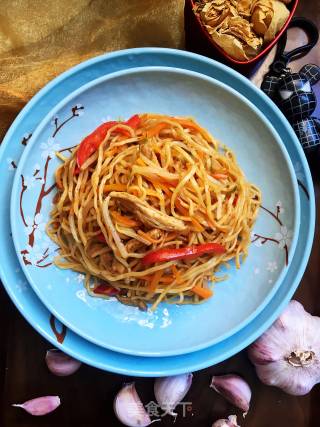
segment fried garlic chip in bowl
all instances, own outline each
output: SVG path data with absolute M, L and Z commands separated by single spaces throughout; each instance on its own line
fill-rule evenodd
M 251 14 L 251 9 L 253 1 L 254 0 L 240 0 L 236 2 L 237 12 L 238 10 L 239 15 L 248 19 L 250 18 Z
M 263 36 L 267 31 L 272 21 L 274 14 L 273 4 L 272 0 L 257 0 L 253 2 L 251 12 L 251 22 L 253 26 L 253 29 L 257 35 Z
M 247 60 L 248 58 L 241 42 L 233 36 L 228 34 L 223 34 L 219 33 L 216 31 L 208 29 L 209 32 L 214 42 L 218 45 L 226 52 L 231 56 L 236 59 L 239 60 Z
M 214 41 L 232 57 L 239 60 L 246 60 L 256 55 L 259 51 L 263 42 L 262 38 L 258 37 L 253 33 L 249 22 L 239 16 L 228 16 L 215 31 L 209 31 Z
M 289 11 L 283 2 L 277 0 L 273 0 L 272 2 L 274 13 L 272 20 L 268 29 L 264 35 L 264 41 L 266 42 L 270 41 L 274 39 L 276 35 L 284 25 L 287 20 L 289 16 Z
M 239 17 L 230 17 L 228 21 L 228 28 L 226 33 L 234 36 L 241 40 L 245 44 L 258 51 L 261 46 L 263 41 L 262 38 L 256 36 L 252 30 L 250 23 L 246 20 L 238 16 Z
M 210 27 L 215 28 L 221 24 L 227 16 L 233 12 L 230 7 L 230 4 L 223 0 L 214 0 L 214 1 L 203 3 L 199 3 L 197 7 L 197 11 L 198 11 L 203 22 Z
M 242 61 L 248 60 L 256 56 L 261 51 L 263 44 L 274 39 L 285 23 L 289 15 L 289 11 L 283 2 L 276 0 L 202 0 L 197 2 L 194 10 L 200 17 L 206 29 L 211 36 L 214 42 L 218 45 L 228 54 L 235 59 Z

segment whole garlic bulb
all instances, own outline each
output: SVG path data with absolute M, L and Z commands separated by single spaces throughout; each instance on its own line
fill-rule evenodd
M 258 377 L 265 384 L 278 387 L 288 393 L 294 395 L 305 395 L 312 389 L 314 385 L 320 382 L 320 318 L 309 314 L 298 301 L 292 300 L 279 318 L 274 323 L 255 343 L 250 346 L 248 351 L 250 359 L 255 366 Z
M 220 419 L 213 423 L 212 426 L 213 427 L 240 427 L 237 423 L 237 416 L 235 415 L 231 415 L 227 418 L 229 419 Z

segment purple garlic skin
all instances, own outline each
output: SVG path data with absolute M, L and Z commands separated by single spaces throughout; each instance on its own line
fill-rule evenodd
M 254 343 L 248 348 L 248 354 L 251 361 L 255 366 L 258 377 L 264 384 L 278 387 L 289 394 L 298 396 L 308 394 L 314 385 L 320 382 L 320 318 L 309 314 L 298 301 L 292 300 L 282 314 L 266 332 Z
M 227 400 L 235 406 L 245 412 L 248 412 L 250 406 L 251 394 L 251 390 L 249 386 L 245 380 L 239 376 L 234 374 L 227 375 L 213 376 L 210 386 L 212 388 L 220 394 Z
M 71 375 L 77 371 L 81 367 L 81 362 L 65 354 L 59 350 L 53 349 L 47 351 L 45 359 L 48 368 L 54 375 L 61 376 L 67 376 Z
M 178 415 L 173 411 L 177 406 L 187 394 L 192 384 L 193 374 L 191 373 L 187 373 L 174 376 L 165 377 L 157 378 L 154 384 L 154 392 L 156 400 L 161 408 L 167 413 L 175 417 Z
M 48 414 L 53 411 L 60 406 L 61 402 L 59 396 L 43 396 L 45 397 L 40 397 L 27 401 L 22 404 L 13 404 L 14 407 L 19 407 L 23 409 L 30 414 L 34 416 L 42 416 Z
M 116 416 L 120 422 L 126 426 L 131 427 L 145 427 L 151 424 L 157 420 L 151 421 L 151 420 L 142 403 L 135 388 L 135 383 L 130 383 L 124 385 L 115 397 L 114 402 L 114 411 Z
M 237 419 L 236 415 L 231 415 L 227 418 L 229 419 L 220 419 L 213 423 L 212 426 L 213 427 L 240 427 L 237 423 Z

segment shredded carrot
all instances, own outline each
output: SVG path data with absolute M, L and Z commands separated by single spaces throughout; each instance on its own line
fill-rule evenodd
M 203 132 L 203 130 L 195 123 L 189 120 L 176 118 L 174 120 L 178 122 L 178 123 L 184 127 L 186 127 L 197 131 L 202 134 Z
M 175 187 L 178 185 L 179 181 L 175 179 L 167 179 L 163 177 L 160 177 L 154 174 L 148 174 L 148 177 L 146 174 L 146 178 L 150 178 L 149 177 L 155 182 L 157 182 L 170 187 Z
M 156 136 L 165 128 L 169 126 L 167 123 L 162 123 L 160 122 L 155 126 L 148 129 L 147 128 L 146 136 L 150 138 Z
M 62 184 L 60 180 L 56 180 L 56 184 L 57 188 L 61 190 L 62 188 L 63 190 L 63 188 Z
M 158 241 L 152 238 L 146 233 L 141 230 L 137 230 L 139 231 L 137 233 L 143 237 L 143 238 L 151 243 L 157 243 Z
M 139 197 L 140 191 L 135 188 L 130 188 L 129 186 L 128 191 L 129 192 L 127 193 L 132 194 L 136 196 Z
M 191 120 L 186 119 L 176 118 L 171 117 L 170 120 L 174 121 L 185 127 L 195 130 L 202 134 L 204 134 L 203 129 Z M 161 118 L 165 119 L 169 118 L 167 116 L 163 115 L 157 115 L 155 116 L 151 114 L 147 114 L 140 117 L 141 120 L 147 120 L 145 119 L 156 117 L 157 119 L 161 119 Z M 159 123 L 162 124 L 164 123 Z M 156 127 L 159 125 L 155 126 Z
M 194 218 L 191 218 L 191 221 L 194 227 L 195 231 L 199 232 L 203 232 L 204 231 L 204 227 Z
M 118 153 L 119 152 L 119 148 L 118 147 L 114 147 L 114 148 L 108 150 L 108 156 L 112 156 Z
M 104 192 L 119 191 L 125 191 L 127 190 L 127 186 L 124 184 L 109 184 L 104 186 Z
M 132 219 L 122 215 L 119 213 L 115 211 L 110 211 L 111 214 L 118 224 L 124 225 L 128 227 L 134 227 L 139 225 L 140 224 L 136 221 Z
M 159 279 L 159 283 L 169 284 L 172 283 L 173 279 L 172 277 L 167 276 L 163 276 Z M 147 282 L 151 282 L 153 278 L 153 275 L 148 275 L 144 276 L 141 276 L 140 279 L 145 280 Z
M 119 135 L 117 140 L 118 142 L 123 141 L 127 139 L 128 139 L 128 135 Z
M 178 185 L 179 181 L 180 180 L 167 178 L 163 177 L 160 177 L 154 173 L 146 173 L 142 175 L 150 181 L 155 183 L 159 183 L 166 186 L 175 188 Z
M 237 194 L 236 194 L 233 201 L 232 205 L 235 206 L 236 206 L 237 202 L 238 202 L 238 198 L 239 198 Z M 230 194 L 226 196 L 226 200 L 229 201 L 231 197 Z
M 171 193 L 169 189 L 163 181 L 162 181 L 156 177 L 156 178 L 151 177 L 149 176 L 145 176 L 146 179 L 151 182 L 154 186 L 159 188 L 164 191 L 164 193 L 170 197 L 171 197 Z
M 136 161 L 137 164 L 141 166 L 146 166 L 145 162 L 139 157 Z
M 55 177 L 56 183 L 57 188 L 62 189 L 63 189 L 63 186 L 61 178 L 60 169 L 58 169 L 59 173 L 56 173 Z
M 210 220 L 208 216 L 207 217 L 207 222 L 209 226 L 213 229 L 215 228 L 215 227 L 214 223 Z
M 60 198 L 61 193 L 58 192 L 58 194 L 57 192 L 53 198 L 53 202 L 54 204 L 58 203 L 58 202 Z
M 172 265 L 171 268 L 174 276 L 176 277 L 176 276 L 178 272 L 178 271 L 175 265 Z
M 148 287 L 148 291 L 153 292 L 155 291 L 162 276 L 164 272 L 164 270 L 160 270 L 156 271 L 152 278 L 152 279 L 149 283 Z
M 189 216 L 189 212 L 182 204 L 180 199 L 178 198 L 176 198 L 175 203 L 176 206 L 179 211 L 185 216 Z
M 190 290 L 194 293 L 204 299 L 206 299 L 210 298 L 213 294 L 212 290 L 208 288 L 205 288 L 199 285 L 196 285 Z
M 166 236 L 165 241 L 166 242 L 173 240 L 177 237 L 177 233 L 176 232 L 172 232 L 170 233 Z
M 174 278 L 176 280 L 177 284 L 180 284 L 181 282 L 181 272 L 179 271 L 178 270 L 175 265 L 172 265 L 171 267 Z
M 197 152 L 198 157 L 199 156 L 202 161 L 203 161 L 205 157 L 205 153 L 203 151 L 199 150 Z
M 161 283 L 165 283 L 168 284 L 173 282 L 173 278 L 168 276 L 163 276 L 165 277 L 162 277 L 160 281 Z
M 187 220 L 191 221 L 194 227 L 195 231 L 200 232 L 204 231 L 204 227 L 194 218 L 192 217 L 188 217 L 191 218 Z M 176 205 L 179 211 L 185 216 L 189 216 L 189 212 L 182 204 L 179 198 L 177 198 L 176 201 Z
M 169 180 L 168 182 L 170 186 L 175 187 L 179 184 L 179 180 Z M 166 182 L 165 179 L 164 182 Z
M 212 176 L 212 177 L 218 180 L 225 179 L 229 178 L 228 177 L 226 174 L 220 173 L 215 173 L 210 175 Z

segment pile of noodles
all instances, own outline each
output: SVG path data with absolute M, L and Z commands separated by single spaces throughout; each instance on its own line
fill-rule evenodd
M 196 292 L 200 288 L 206 289 L 213 282 L 223 279 L 215 274 L 221 266 L 233 258 L 238 268 L 247 254 L 251 231 L 262 200 L 259 189 L 247 181 L 231 150 L 222 146 L 204 129 L 191 119 L 152 114 L 142 114 L 138 129 L 133 129 L 124 123 L 119 126 L 127 130 L 127 137 L 117 131 L 118 126 L 111 128 L 96 152 L 89 157 L 77 172 L 76 154 L 79 146 L 73 149 L 69 158 L 57 153 L 63 163 L 56 170 L 57 193 L 47 231 L 52 240 L 58 244 L 60 252 L 54 263 L 61 268 L 70 269 L 86 274 L 85 286 L 90 294 L 96 296 L 95 289 L 102 283 L 110 285 L 118 291 L 116 297 L 123 303 L 144 308 L 150 302 L 153 310 L 161 301 L 183 304 L 200 302 L 202 293 Z M 158 248 L 181 248 L 215 241 L 225 247 L 225 253 L 217 255 L 207 254 L 193 259 L 162 262 L 144 267 L 141 261 L 145 254 Z

